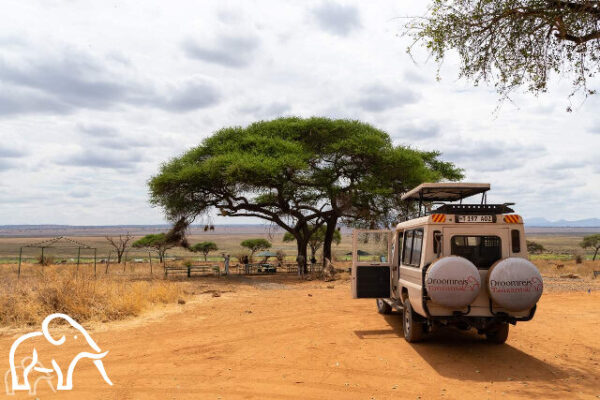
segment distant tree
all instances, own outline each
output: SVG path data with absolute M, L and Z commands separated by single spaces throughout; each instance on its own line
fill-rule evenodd
M 321 247 L 325 241 L 325 238 L 327 230 L 327 226 L 319 226 L 311 236 L 308 242 L 308 245 L 311 251 L 311 258 L 316 258 L 316 253 Z M 336 229 L 333 234 L 332 242 L 339 246 L 341 242 L 342 237 L 340 231 Z M 286 232 L 283 237 L 283 242 L 293 242 L 296 238 L 288 232 Z
M 425 16 L 412 19 L 405 28 L 416 44 L 421 42 L 440 64 L 450 49 L 457 50 L 460 60 L 460 76 L 473 81 L 476 86 L 481 81 L 492 82 L 503 98 L 515 88 L 525 86 L 528 91 L 537 94 L 546 91 L 551 76 L 564 76 L 572 78 L 573 93 L 583 91 L 585 96 L 597 92 L 587 88 L 588 78 L 594 77 L 600 69 L 600 1 L 575 0 L 433 0 Z
M 546 250 L 545 249 L 542 245 L 536 242 L 527 240 L 526 243 L 528 252 L 532 254 L 539 253 L 541 253 Z
M 593 260 L 595 260 L 599 250 L 600 250 L 600 234 L 593 234 L 584 237 L 582 243 L 581 241 L 580 245 L 583 249 L 591 248 L 594 250 Z
M 207 261 L 207 255 L 212 251 L 217 251 L 218 249 L 217 244 L 213 242 L 207 241 L 203 242 L 201 242 L 194 245 L 190 247 L 190 250 L 194 252 L 198 252 L 203 253 L 204 257 L 204 261 Z
M 117 255 L 117 263 L 121 263 L 123 255 L 127 248 L 130 241 L 133 240 L 133 236 L 128 233 L 127 234 L 116 237 L 105 236 L 106 240 L 108 241 L 115 250 Z
M 260 250 L 264 250 L 270 248 L 272 245 L 268 240 L 260 238 L 255 238 L 253 239 L 249 239 L 245 240 L 240 243 L 241 246 L 247 248 L 251 251 L 250 258 L 252 260 L 254 253 Z
M 137 248 L 147 248 L 152 249 L 157 252 L 160 262 L 164 262 L 164 257 L 167 250 L 176 246 L 177 244 L 169 240 L 167 234 L 163 233 L 157 234 L 149 234 L 134 242 L 133 241 L 132 247 Z

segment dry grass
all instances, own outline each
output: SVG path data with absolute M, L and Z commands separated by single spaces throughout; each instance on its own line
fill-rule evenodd
M 567 275 L 572 274 L 576 275 L 584 279 L 593 279 L 593 271 L 600 271 L 600 260 L 592 261 L 587 259 L 580 264 L 576 264 L 574 260 L 560 261 L 562 260 L 531 260 L 538 268 L 544 277 L 554 277 L 556 278 Z M 595 278 L 599 280 L 600 278 Z
M 182 295 L 182 288 L 174 282 L 150 279 L 138 280 L 116 276 L 111 276 L 94 279 L 93 275 L 67 273 L 59 270 L 52 270 L 33 276 L 22 277 L 18 279 L 11 277 L 4 277 L 0 283 L 0 326 L 17 326 L 39 324 L 44 317 L 52 313 L 59 312 L 67 314 L 80 322 L 93 320 L 98 321 L 117 320 L 139 315 L 144 310 L 156 304 L 175 303 Z

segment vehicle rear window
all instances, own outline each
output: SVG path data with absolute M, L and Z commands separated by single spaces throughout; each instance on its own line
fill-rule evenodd
M 469 259 L 478 269 L 489 269 L 495 262 L 501 258 L 501 239 L 496 236 L 467 236 L 457 235 L 452 237 L 451 244 L 451 254 Z

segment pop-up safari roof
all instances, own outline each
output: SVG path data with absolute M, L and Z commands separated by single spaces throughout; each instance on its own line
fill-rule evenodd
M 456 182 L 454 183 L 424 183 L 404 194 L 401 198 L 403 200 L 412 200 L 429 202 L 430 201 L 458 201 L 471 196 L 487 192 L 490 188 L 490 183 L 466 183 Z

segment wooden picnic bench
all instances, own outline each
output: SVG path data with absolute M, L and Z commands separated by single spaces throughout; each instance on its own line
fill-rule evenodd
M 264 263 L 253 263 L 251 264 L 238 264 L 237 266 L 238 274 L 268 274 L 277 272 L 277 268 L 274 264 Z
M 220 275 L 220 265 L 191 265 L 189 266 L 164 266 L 165 277 L 167 277 L 169 273 L 173 274 L 182 273 L 187 273 L 187 278 L 191 277 L 191 273 L 194 272 L 204 273 L 211 272 L 216 275 Z

